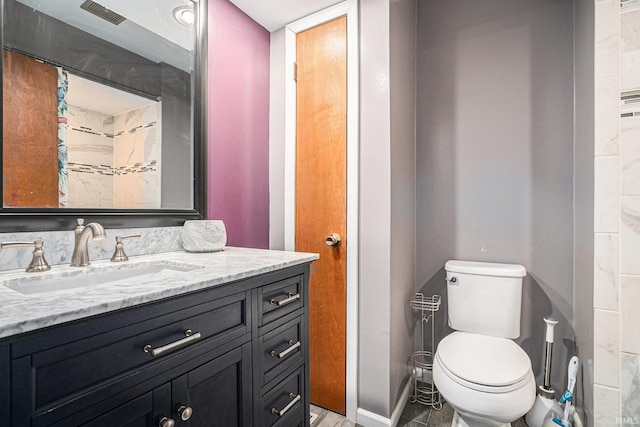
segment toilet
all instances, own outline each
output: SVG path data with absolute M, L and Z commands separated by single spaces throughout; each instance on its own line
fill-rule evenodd
M 451 427 L 496 426 L 506 426 L 526 414 L 533 405 L 536 392 L 535 380 L 529 357 L 512 339 L 519 338 L 520 332 L 522 282 L 527 270 L 520 265 L 449 260 L 446 265 L 448 324 L 455 331 L 442 339 L 438 345 L 433 362 L 433 380 L 442 397 L 455 411 Z

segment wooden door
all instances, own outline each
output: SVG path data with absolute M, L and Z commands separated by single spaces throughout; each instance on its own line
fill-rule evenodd
M 310 397 L 312 403 L 338 413 L 345 414 L 346 374 L 346 242 L 346 150 L 347 118 L 347 57 L 346 16 L 297 34 L 297 100 L 295 249 L 299 251 L 320 253 L 320 259 L 311 265 L 310 286 Z M 336 232 L 341 238 L 340 246 L 328 246 L 324 240 Z
M 3 142 L 3 206 L 20 207 L 59 207 L 58 177 L 57 70 L 52 67 L 15 52 L 3 51 Z

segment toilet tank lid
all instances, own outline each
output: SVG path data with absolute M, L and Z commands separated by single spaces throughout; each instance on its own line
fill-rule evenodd
M 516 264 L 490 263 L 484 262 L 478 262 L 454 260 L 448 260 L 445 265 L 445 270 L 449 272 L 473 274 L 478 275 L 498 276 L 505 277 L 524 277 L 526 274 L 526 270 L 524 266 Z

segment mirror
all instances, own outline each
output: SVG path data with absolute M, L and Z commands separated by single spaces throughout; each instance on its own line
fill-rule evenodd
M 180 225 L 186 220 L 204 218 L 205 128 L 206 1 L 188 0 L 55 0 L 0 0 L 2 4 L 3 85 L 2 206 L 0 210 L 0 231 L 59 230 L 72 228 L 77 217 L 82 216 L 111 228 Z

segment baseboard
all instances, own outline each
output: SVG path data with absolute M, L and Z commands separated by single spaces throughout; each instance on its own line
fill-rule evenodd
M 398 424 L 400 417 L 409 398 L 412 384 L 411 377 L 409 377 L 397 403 L 392 413 L 391 418 L 388 418 L 364 409 L 360 408 L 357 409 L 356 419 L 356 423 L 364 427 L 394 427 Z

